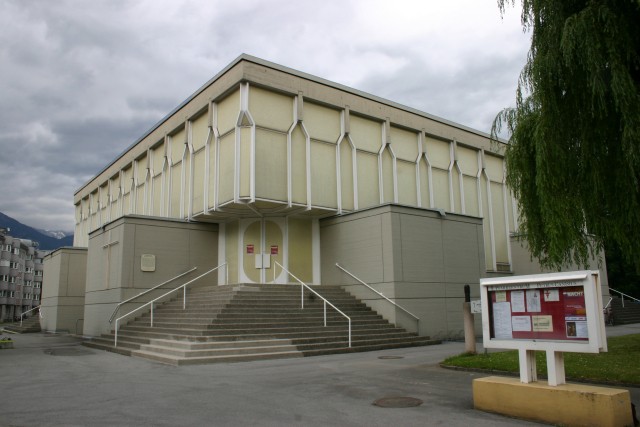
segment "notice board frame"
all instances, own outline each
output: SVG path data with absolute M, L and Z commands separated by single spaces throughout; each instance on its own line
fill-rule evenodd
M 585 271 L 566 272 L 480 279 L 483 327 L 483 344 L 485 348 L 492 348 L 565 352 L 598 353 L 607 351 L 607 343 L 603 314 L 602 293 L 599 271 L 583 270 Z M 586 319 L 587 339 L 547 339 L 543 337 L 527 338 L 513 338 L 495 337 L 493 311 L 489 305 L 493 303 L 491 297 L 491 292 L 522 290 L 543 290 L 556 289 L 560 290 L 571 287 L 582 287 L 584 292 L 584 304 Z

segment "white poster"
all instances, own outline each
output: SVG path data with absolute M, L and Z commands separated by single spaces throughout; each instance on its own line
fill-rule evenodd
M 533 328 L 533 332 L 553 332 L 553 319 L 551 315 L 538 315 L 536 316 L 532 316 Z
M 588 338 L 588 328 L 587 324 L 586 317 L 566 317 L 566 332 L 567 338 Z
M 507 301 L 506 294 L 507 296 L 506 291 L 497 291 L 495 292 L 496 302 L 505 302 Z
M 559 290 L 557 289 L 545 289 L 543 292 L 545 302 L 558 302 L 559 300 Z
M 518 332 L 522 331 L 529 332 L 531 331 L 531 316 L 512 316 L 512 330 Z
M 510 302 L 497 302 L 493 304 L 494 337 L 498 339 L 512 339 L 511 309 Z
M 526 290 L 526 296 L 527 312 L 541 312 L 540 291 L 541 290 L 536 289 L 532 290 Z
M 513 312 L 526 312 L 525 303 L 525 292 L 521 290 L 517 291 L 511 291 L 511 303 Z

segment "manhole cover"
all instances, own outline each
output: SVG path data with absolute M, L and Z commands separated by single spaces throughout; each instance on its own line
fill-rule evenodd
M 393 408 L 403 408 L 420 406 L 424 402 L 421 400 L 416 398 L 410 397 L 387 397 L 375 400 L 373 404 L 380 407 Z
M 402 359 L 405 357 L 401 356 L 397 356 L 390 355 L 386 356 L 380 356 L 377 358 L 382 359 Z
M 77 356 L 90 355 L 94 353 L 91 350 L 82 348 L 70 347 L 65 347 L 61 348 L 57 348 L 53 349 L 54 348 L 45 349 L 43 353 L 54 356 Z

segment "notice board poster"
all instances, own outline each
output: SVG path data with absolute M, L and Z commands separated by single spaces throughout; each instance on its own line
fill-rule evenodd
M 515 285 L 500 286 L 488 289 L 490 318 L 491 322 L 491 338 L 502 339 L 585 341 L 589 339 L 587 323 L 587 314 L 584 287 L 576 282 L 556 283 L 538 288 L 528 288 L 522 285 Z

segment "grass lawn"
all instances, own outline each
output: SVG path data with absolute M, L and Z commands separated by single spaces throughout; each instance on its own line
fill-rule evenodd
M 608 338 L 608 352 L 598 354 L 576 353 L 564 353 L 566 379 L 571 380 L 631 384 L 640 385 L 640 334 Z M 519 373 L 518 351 L 505 351 L 501 352 L 475 355 L 463 354 L 448 358 L 442 362 L 442 366 L 449 366 L 500 371 Z M 538 375 L 546 377 L 546 359 L 545 352 L 540 351 L 536 353 L 536 363 Z

